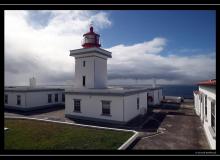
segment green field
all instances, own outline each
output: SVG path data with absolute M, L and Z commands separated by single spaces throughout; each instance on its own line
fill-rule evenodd
M 9 128 L 9 130 L 5 131 L 4 136 L 5 134 L 4 140 L 5 144 L 4 148 L 7 150 L 71 150 L 75 149 L 80 150 L 94 150 L 98 149 L 109 150 L 115 150 L 123 144 L 126 140 L 130 138 L 133 134 L 132 132 L 127 132 L 97 129 L 81 127 L 65 124 L 61 124 L 49 122 L 45 122 L 33 120 L 11 119 L 5 119 L 5 127 Z

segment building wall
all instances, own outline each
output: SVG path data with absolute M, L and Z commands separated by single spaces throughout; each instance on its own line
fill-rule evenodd
M 163 99 L 163 89 L 159 89 L 159 104 Z
M 195 111 L 197 115 L 200 115 L 200 112 L 199 107 L 200 109 L 199 104 L 199 95 L 194 93 L 194 101 Z
M 151 105 L 156 105 L 160 104 L 161 100 L 163 99 L 162 90 L 163 89 L 158 89 L 154 90 L 150 91 L 149 90 L 148 95 L 153 97 L 153 102 L 150 102 L 149 100 L 148 104 Z
M 92 54 L 88 54 L 83 56 L 76 56 L 75 63 L 75 86 L 78 88 L 84 88 L 83 83 L 83 76 L 86 76 L 86 83 L 85 88 L 104 88 L 106 87 L 107 77 L 107 58 L 104 56 L 103 56 L 96 53 Z M 83 61 L 85 61 L 85 67 L 83 67 Z
M 203 94 L 195 94 L 194 92 L 194 102 L 196 114 L 199 116 L 203 125 L 206 136 L 210 145 L 211 149 L 216 149 L 216 140 L 213 136 L 213 131 L 211 127 L 211 100 L 215 100 L 216 102 L 216 91 L 215 87 L 211 86 L 199 86 L 199 91 Z M 205 114 L 205 94 L 207 97 L 207 117 Z M 215 111 L 216 109 L 216 103 L 215 105 Z M 215 120 L 215 125 L 216 123 L 216 118 Z
M 211 99 L 216 100 L 216 92 L 215 87 L 209 87 L 203 86 L 199 86 L 199 90 L 206 95 L 207 95 L 207 117 L 204 117 L 204 118 L 203 124 L 206 135 L 210 145 L 212 149 L 216 149 L 216 139 L 214 138 L 213 137 L 210 130 L 211 128 Z M 200 111 L 204 113 L 204 114 L 200 114 L 205 116 L 204 110 L 204 106 L 202 110 Z M 216 123 L 216 117 L 215 119 L 215 125 Z M 202 120 L 203 117 L 201 116 L 200 116 Z M 215 106 L 216 108 L 216 105 Z M 215 110 L 216 112 L 216 109 Z M 216 113 L 215 114 L 216 116 Z
M 48 105 L 61 104 L 65 104 L 62 101 L 62 93 L 64 93 L 64 91 L 44 91 L 42 92 L 27 92 L 27 98 L 26 102 L 28 107 L 44 106 Z M 52 94 L 52 102 L 50 103 L 48 103 L 48 94 Z M 55 94 L 58 94 L 58 102 L 55 102 Z
M 89 57 L 87 58 L 76 58 L 75 61 L 75 86 L 78 88 L 82 88 L 84 87 L 83 84 L 83 78 L 81 77 L 86 76 L 86 83 L 85 87 L 87 88 L 94 88 L 94 57 Z M 83 61 L 85 61 L 85 67 L 83 67 Z
M 106 120 L 119 121 L 123 122 L 123 97 L 121 96 L 101 96 L 91 95 L 93 96 L 87 95 L 76 95 L 66 94 L 65 113 L 66 115 L 79 116 L 87 118 L 93 118 Z M 106 116 L 102 115 L 102 100 L 112 101 L 111 102 L 110 104 L 111 108 L 111 116 Z M 80 99 L 81 101 L 81 111 L 80 113 L 76 112 L 74 112 L 74 99 Z
M 26 95 L 25 97 L 26 93 L 22 92 L 24 93 L 18 92 L 5 92 L 4 94 L 6 95 L 7 93 L 8 97 L 8 104 L 5 104 L 5 106 L 11 106 L 25 108 L 26 106 L 26 101 L 25 103 L 26 99 Z M 20 95 L 21 97 L 21 105 L 17 105 L 17 95 Z
M 94 58 L 95 68 L 95 83 L 94 81 L 95 85 L 94 83 L 95 88 L 104 88 L 106 87 L 107 79 L 107 59 L 105 59 L 96 57 Z
M 143 114 L 147 112 L 147 92 L 143 92 L 145 93 L 141 93 L 128 96 L 124 97 L 124 109 L 125 113 L 124 117 L 126 122 L 132 119 L 140 114 Z M 137 99 L 139 96 L 139 109 L 137 109 Z
M 25 108 L 29 108 L 41 106 L 44 106 L 58 104 L 64 104 L 64 102 L 62 102 L 62 93 L 64 93 L 64 91 L 43 91 L 41 92 L 6 92 L 4 93 L 8 95 L 8 104 L 5 104 L 6 108 L 8 106 L 12 107 Z M 17 105 L 17 95 L 20 95 L 21 97 L 21 105 Z M 48 94 L 52 94 L 52 103 L 48 103 Z M 55 94 L 58 93 L 58 102 L 55 102 Z
M 124 122 L 127 122 L 140 114 L 145 114 L 147 111 L 147 92 L 143 92 L 145 93 L 141 93 L 128 96 L 101 96 L 91 95 L 93 96 L 87 95 L 76 95 L 66 94 L 65 114 L 68 115 L 87 117 L 88 119 L 91 118 L 101 119 L 108 120 Z M 111 116 L 103 116 L 102 113 L 102 105 L 101 100 L 106 100 L 111 101 Z M 81 111 L 80 113 L 72 111 L 74 110 L 74 99 L 80 99 L 81 101 Z M 139 110 L 137 107 L 137 99 L 139 96 Z

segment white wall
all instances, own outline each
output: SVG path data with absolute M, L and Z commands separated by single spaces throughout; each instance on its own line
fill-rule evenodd
M 104 88 L 106 87 L 107 79 L 107 59 L 104 59 L 96 57 L 94 58 L 95 68 L 95 79 L 94 84 L 95 88 Z
M 194 93 L 194 105 L 197 116 L 198 115 L 200 114 L 199 105 L 199 95 Z
M 159 89 L 159 104 L 163 99 L 163 90 L 161 89 Z
M 76 56 L 75 61 L 75 87 L 80 88 L 84 88 L 83 83 L 83 76 L 86 76 L 86 83 L 85 88 L 104 88 L 106 87 L 107 79 L 107 57 L 96 53 L 90 54 L 92 53 L 90 53 L 79 56 Z M 83 61 L 85 61 L 85 67 L 83 67 Z
M 64 104 L 64 102 L 62 102 L 62 93 L 64 93 L 64 91 L 42 91 L 40 92 L 6 92 L 4 93 L 8 95 L 8 104 L 5 104 L 5 106 L 9 106 L 18 107 L 28 108 L 40 106 L 43 106 L 57 104 Z M 17 95 L 21 95 L 21 105 L 17 105 Z M 48 103 L 48 94 L 52 94 L 52 103 Z M 58 93 L 58 102 L 55 102 L 55 94 Z
M 140 93 L 127 96 L 112 96 L 88 95 L 79 95 L 67 94 L 65 95 L 66 99 L 65 108 L 65 114 L 69 115 L 73 115 L 86 117 L 102 119 L 118 121 L 127 122 L 140 114 L 144 114 L 143 111 L 147 112 L 148 103 L 147 100 L 147 92 L 144 92 Z M 102 113 L 102 105 L 101 100 L 106 100 L 111 101 L 111 116 L 105 116 L 101 115 Z M 154 104 L 160 104 L 160 100 L 162 99 L 162 89 L 158 90 L 151 91 L 150 90 L 150 94 L 156 97 L 154 101 Z M 76 112 L 72 111 L 74 110 L 74 99 L 80 99 L 81 101 L 81 113 Z M 137 109 L 137 97 L 139 97 L 139 109 Z M 158 96 L 158 92 L 159 91 L 159 98 Z
M 42 106 L 49 105 L 60 104 L 64 103 L 62 101 L 62 93 L 64 93 L 64 91 L 44 91 L 40 92 L 27 92 L 27 106 L 30 107 Z M 50 103 L 48 103 L 48 94 L 52 94 L 52 102 Z M 55 94 L 58 94 L 58 102 L 55 102 Z
M 154 105 L 159 104 L 160 104 L 159 97 L 159 93 L 158 95 L 159 91 L 158 90 L 154 90 Z
M 86 76 L 86 83 L 85 87 L 88 88 L 94 88 L 94 57 L 89 57 L 87 58 L 76 58 L 75 61 L 75 87 L 79 88 L 83 88 L 83 76 Z M 85 67 L 83 67 L 83 61 L 85 61 Z
M 93 96 L 87 95 L 76 95 L 66 94 L 65 113 L 66 114 L 79 116 L 95 118 L 103 119 L 108 120 L 120 121 L 123 122 L 123 97 L 121 96 L 115 97 L 117 96 L 103 96 L 91 95 Z M 111 108 L 111 116 L 106 116 L 102 115 L 102 100 L 112 101 L 111 102 L 110 104 Z M 74 99 L 80 99 L 81 101 L 81 113 L 74 112 Z
M 125 109 L 124 107 L 125 113 L 125 120 L 126 122 L 132 119 L 141 113 L 141 108 L 145 108 L 147 112 L 147 92 L 143 92 L 145 93 L 141 93 L 128 96 L 124 97 L 124 103 Z M 139 109 L 137 109 L 137 99 L 139 96 Z
M 139 115 L 141 113 L 141 109 L 144 108 L 146 113 L 147 111 L 147 92 L 143 92 L 145 93 L 136 94 L 128 96 L 122 97 L 124 96 L 100 96 L 92 95 L 94 96 L 84 95 L 74 95 L 66 94 L 65 114 L 80 116 L 86 117 L 103 119 L 110 120 L 125 122 L 127 122 L 132 119 Z M 103 116 L 102 113 L 102 105 L 101 101 L 103 100 L 107 100 L 111 101 L 111 116 Z M 74 110 L 74 99 L 80 99 L 81 101 L 81 113 L 76 112 L 72 111 Z M 139 97 L 139 109 L 137 109 L 137 97 Z
M 25 100 L 25 93 L 23 92 L 5 92 L 4 94 L 6 95 L 7 93 L 8 97 L 8 104 L 5 104 L 5 106 L 12 106 L 24 108 L 26 107 L 25 102 L 26 98 Z M 21 105 L 17 105 L 17 95 L 20 95 L 21 97 Z
M 156 89 L 158 90 L 154 90 L 148 91 L 148 95 L 153 97 L 153 102 L 150 102 L 149 100 L 148 104 L 151 105 L 155 105 L 160 104 L 161 100 L 163 99 L 162 90 L 163 89 Z M 159 95 L 158 93 L 159 91 Z
M 205 131 L 206 136 L 210 145 L 211 149 L 216 149 L 216 139 L 213 138 L 209 128 L 211 127 L 211 99 L 216 100 L 216 90 L 214 86 L 199 86 L 199 91 L 202 92 L 202 95 L 196 94 L 194 94 L 194 102 L 196 114 L 200 117 L 202 123 Z M 205 94 L 207 97 L 207 118 L 205 115 L 205 102 L 204 98 Z M 202 100 L 201 102 L 201 98 L 202 96 Z M 216 108 L 216 105 L 215 106 Z M 215 123 L 216 125 L 216 122 Z
M 209 87 L 203 86 L 199 86 L 199 90 L 206 95 L 207 95 L 207 118 L 204 119 L 204 124 L 203 124 L 206 135 L 208 139 L 210 145 L 212 149 L 216 149 L 216 138 L 215 140 L 212 136 L 209 128 L 211 127 L 211 102 L 210 98 L 216 100 L 216 91 L 215 87 Z M 203 110 L 205 109 L 201 110 L 201 112 L 205 111 Z M 202 116 L 201 119 L 203 118 Z M 216 120 L 215 123 L 216 125 Z M 202 113 L 201 115 L 203 115 Z M 216 105 L 215 106 L 216 108 Z M 205 116 L 205 113 L 204 114 Z M 216 113 L 215 114 L 216 116 Z

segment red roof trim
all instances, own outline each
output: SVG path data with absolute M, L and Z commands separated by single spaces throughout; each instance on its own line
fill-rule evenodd
M 212 79 L 214 80 L 210 80 L 199 82 L 198 85 L 216 85 L 216 79 Z
M 100 37 L 100 35 L 94 32 L 88 32 L 86 33 L 82 36 L 91 35 L 95 35 Z

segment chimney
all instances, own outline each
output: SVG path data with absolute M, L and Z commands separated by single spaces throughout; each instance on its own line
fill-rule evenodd
M 156 88 L 156 80 L 157 79 L 153 78 L 153 82 L 152 87 L 155 88 Z
M 35 77 L 33 77 L 29 79 L 31 89 L 32 88 L 36 87 L 36 81 Z

